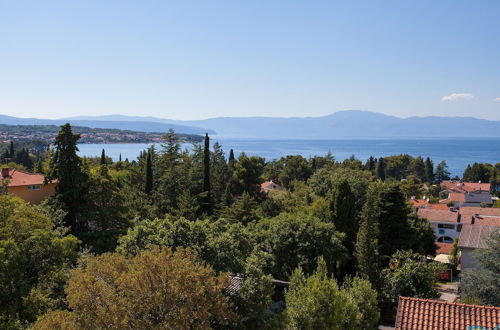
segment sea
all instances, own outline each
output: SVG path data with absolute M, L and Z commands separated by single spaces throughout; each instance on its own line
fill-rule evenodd
M 211 139 L 211 144 L 218 142 L 226 153 L 232 148 L 236 157 L 243 152 L 249 155 L 255 155 L 263 157 L 267 160 L 277 159 L 287 155 L 301 155 L 306 158 L 317 155 L 324 156 L 330 151 L 338 162 L 352 156 L 364 162 L 371 156 L 379 158 L 392 155 L 407 154 L 414 156 L 430 157 L 436 166 L 442 159 L 446 161 L 452 175 L 461 177 L 467 165 L 475 162 L 494 164 L 500 162 L 500 138 L 415 138 L 411 139 L 391 138 L 357 139 L 353 138 L 345 139 L 251 139 L 215 137 Z M 79 156 L 95 157 L 100 156 L 103 148 L 107 156 L 116 161 L 121 154 L 123 160 L 127 159 L 131 161 L 136 159 L 141 151 L 149 148 L 152 144 L 79 144 Z M 192 144 L 183 144 L 183 148 L 192 149 Z M 157 150 L 161 149 L 161 145 L 156 145 Z

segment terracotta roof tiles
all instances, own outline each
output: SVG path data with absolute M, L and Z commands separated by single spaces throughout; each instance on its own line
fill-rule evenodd
M 454 223 L 458 222 L 459 213 L 457 212 L 453 212 L 449 210 L 444 210 L 424 208 L 420 208 L 417 212 L 418 216 L 425 219 L 429 220 L 431 222 L 450 222 Z
M 11 187 L 17 186 L 34 185 L 44 185 L 44 175 L 42 174 L 24 172 L 24 171 L 14 169 L 10 169 L 8 174 L 9 175 L 1 179 L 10 179 L 8 186 Z
M 460 330 L 477 327 L 492 329 L 497 326 L 500 326 L 500 307 L 494 307 L 451 303 L 443 301 L 416 298 L 400 297 L 397 312 L 395 330 L 439 329 Z

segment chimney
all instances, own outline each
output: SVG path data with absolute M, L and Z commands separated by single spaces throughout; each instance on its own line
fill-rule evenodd
M 2 178 L 6 178 L 9 177 L 9 168 L 2 168 L 1 174 L 2 176 Z

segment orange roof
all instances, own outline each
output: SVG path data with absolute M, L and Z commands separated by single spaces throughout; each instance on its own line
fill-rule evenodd
M 442 210 L 449 211 L 450 207 L 449 207 L 445 204 L 429 204 L 430 208 L 433 209 L 438 210 Z
M 461 193 L 451 192 L 449 195 L 449 199 L 454 202 L 465 202 L 466 198 L 465 197 L 465 193 Z
M 490 183 L 468 182 L 452 181 L 454 180 L 450 181 L 445 181 L 441 182 L 441 186 L 449 190 L 459 192 L 485 191 L 490 191 Z
M 461 304 L 435 300 L 404 297 L 400 297 L 397 312 L 395 330 L 412 329 L 438 329 L 461 330 L 476 327 L 481 327 L 491 329 L 500 324 L 500 307 L 485 306 Z
M 436 252 L 436 254 L 451 254 L 451 252 L 453 245 L 452 243 L 445 243 L 438 242 L 434 243 L 436 244 L 438 248 Z
M 468 182 L 464 182 L 463 189 L 469 192 L 474 191 L 490 191 L 490 184 L 488 183 L 480 183 Z
M 8 187 L 20 186 L 31 185 L 40 185 L 44 184 L 44 178 L 45 178 L 43 174 L 31 173 L 26 172 L 19 170 L 13 169 L 9 169 L 8 176 L 2 177 L 2 179 L 10 179 Z
M 412 207 L 428 207 L 430 203 L 423 199 L 410 199 L 410 203 L 412 204 Z
M 447 210 L 442 210 L 425 208 L 421 208 L 419 209 L 418 209 L 417 213 L 420 218 L 424 218 L 430 221 L 431 222 L 454 222 L 452 223 L 458 222 L 458 218 L 459 214 L 458 212 L 454 212 Z
M 461 218 L 461 222 L 465 224 L 479 224 L 491 226 L 500 226 L 500 208 L 492 208 L 470 207 L 461 207 L 460 210 Z
M 477 215 L 486 216 L 499 216 L 500 218 L 500 208 L 472 207 L 465 207 L 465 206 L 460 208 L 460 214 L 462 214 L 462 216 L 473 216 L 477 214 Z

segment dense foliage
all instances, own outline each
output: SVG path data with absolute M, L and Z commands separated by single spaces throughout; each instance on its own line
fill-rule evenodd
M 25 329 L 38 319 L 35 328 L 69 329 L 74 328 L 180 328 L 291 329 L 332 328 L 374 329 L 378 321 L 379 308 L 394 310 L 398 295 L 435 298 L 436 266 L 424 262 L 424 256 L 435 255 L 434 233 L 430 223 L 417 217 L 406 201 L 413 196 L 439 198 L 440 188 L 435 182 L 449 177 L 445 161 L 434 167 L 432 160 L 402 155 L 370 159 L 364 164 L 353 157 L 337 163 L 331 154 L 308 158 L 292 155 L 269 161 L 257 156 L 229 153 L 228 159 L 219 143 L 210 147 L 208 134 L 203 145 L 195 143 L 190 151 L 182 149 L 178 135 L 168 132 L 161 147 L 144 150 L 136 160 L 111 160 L 103 150 L 100 158 L 80 158 L 77 154 L 78 134 L 74 134 L 70 125 L 64 125 L 50 148 L 38 158 L 28 151 L 34 171 L 45 173 L 47 180 L 58 180 L 56 194 L 39 206 L 32 206 L 8 195 L 3 181 L 0 190 L 0 328 Z M 10 168 L 29 169 L 25 161 L 17 163 L 8 144 L 4 150 Z M 262 192 L 260 184 L 271 180 L 284 189 Z M 277 292 L 274 279 L 291 286 L 285 294 Z M 488 169 L 490 182 L 496 174 L 494 166 L 481 164 Z

